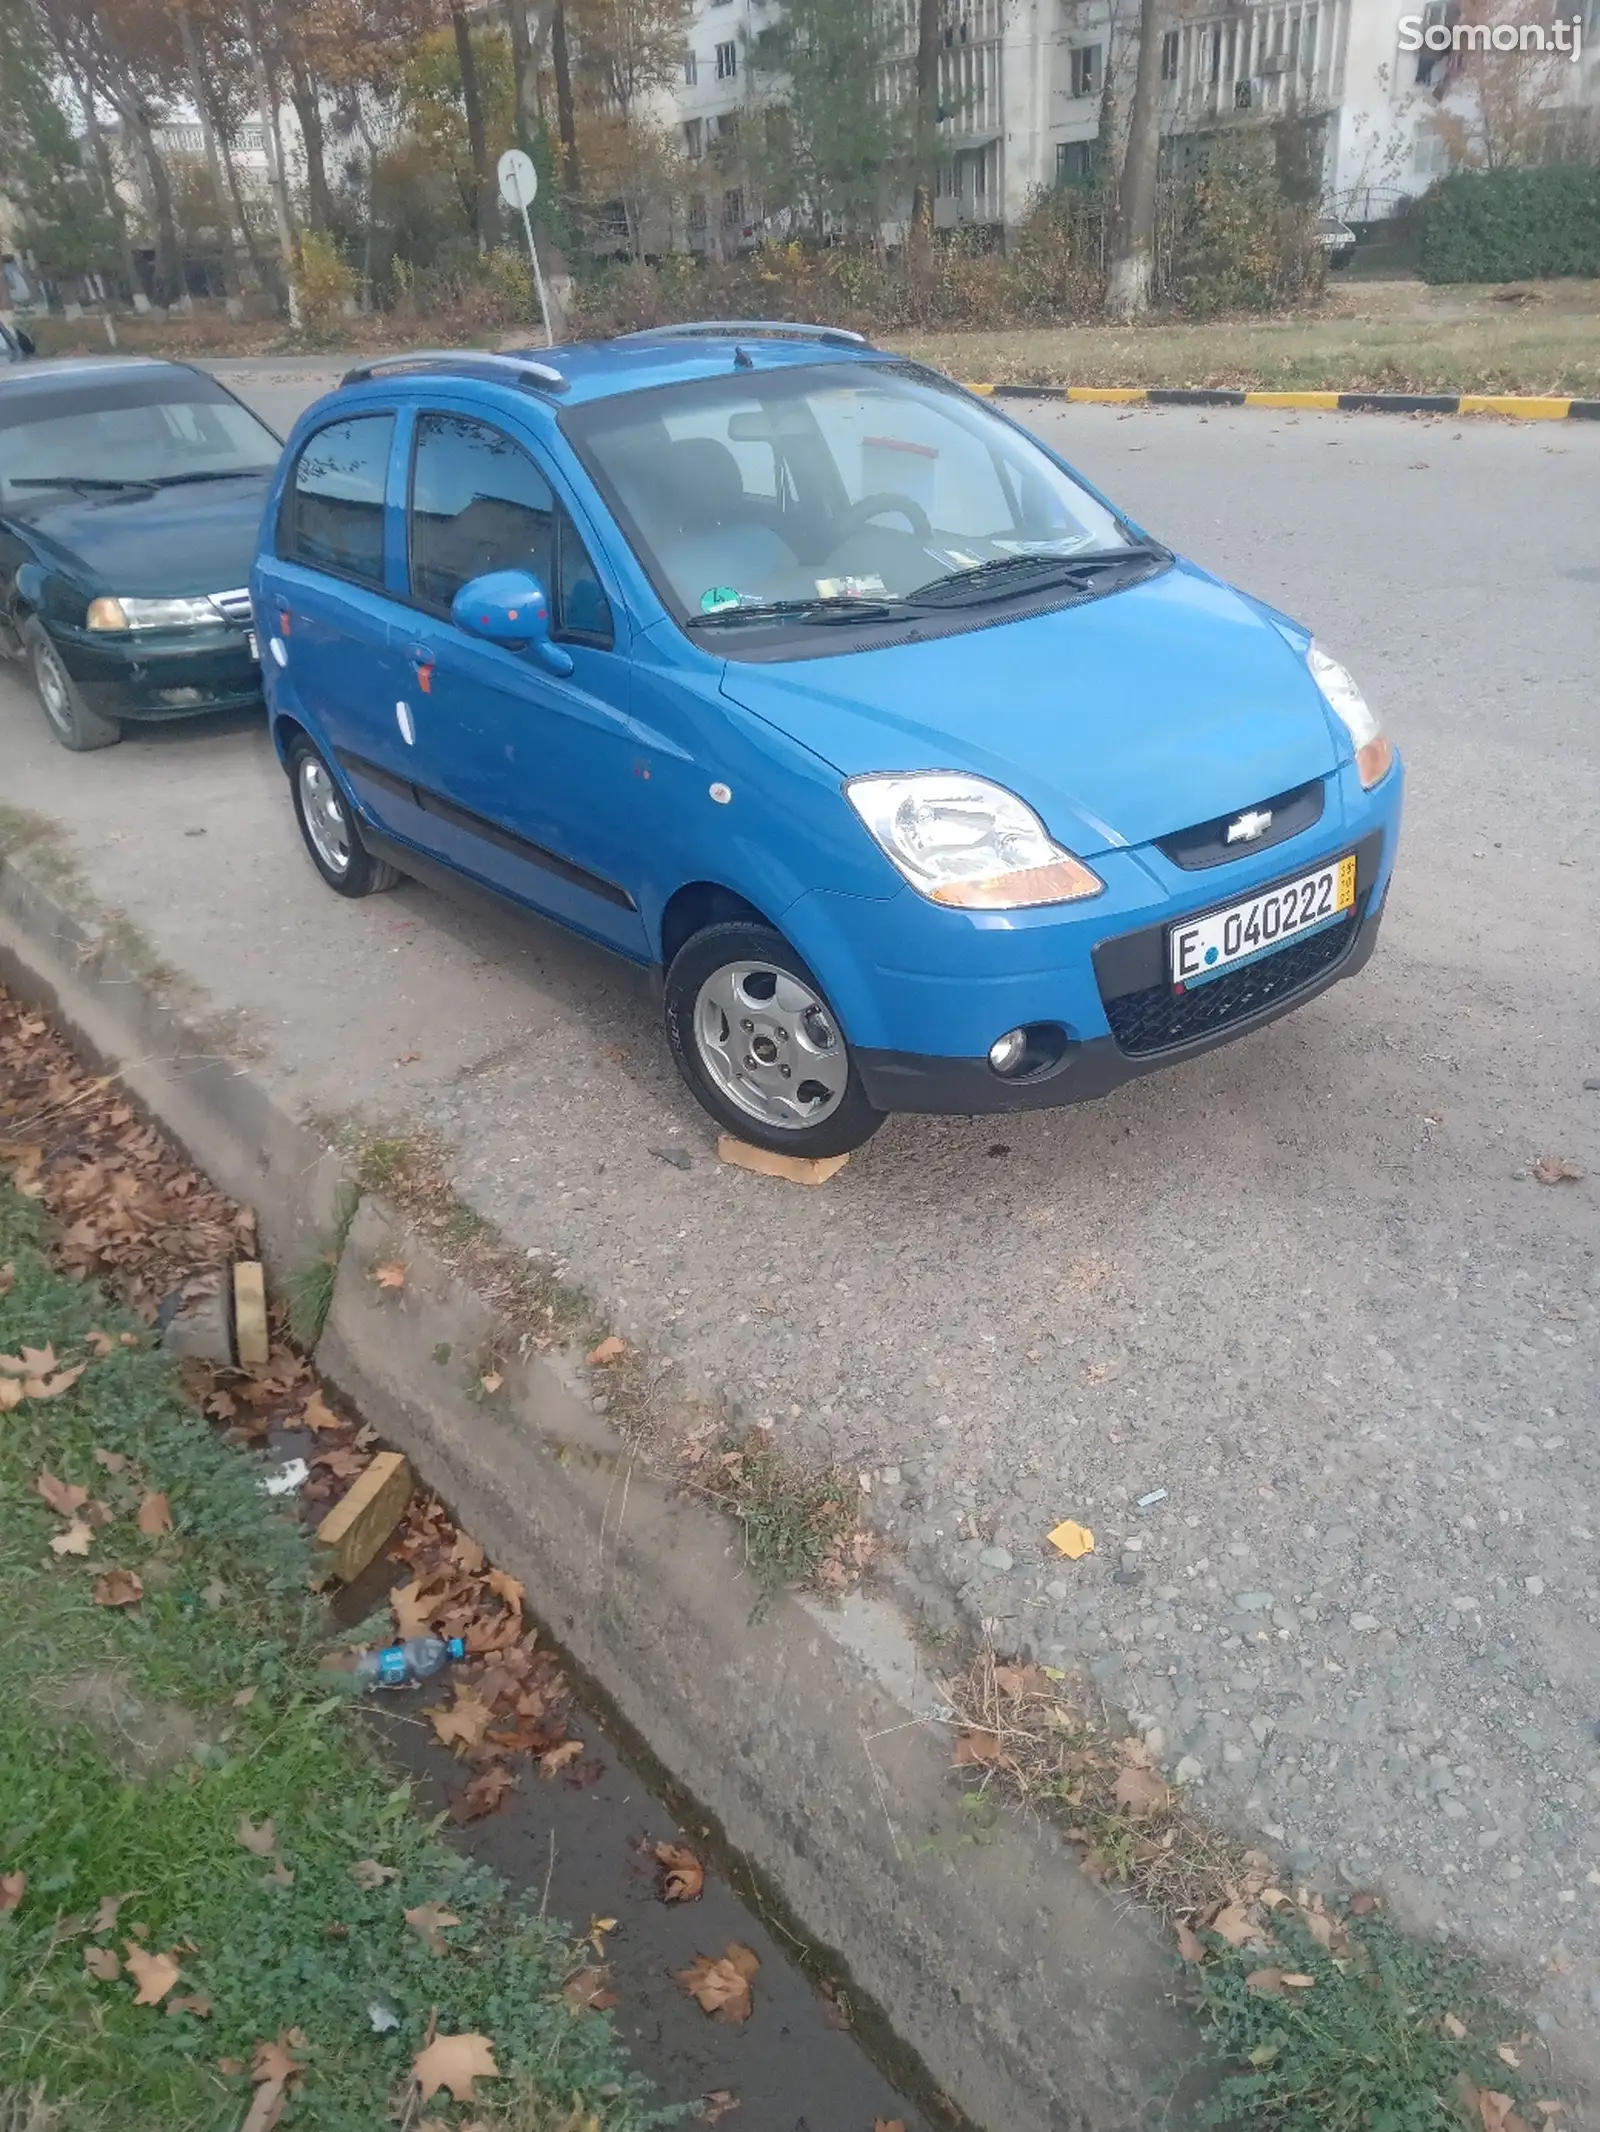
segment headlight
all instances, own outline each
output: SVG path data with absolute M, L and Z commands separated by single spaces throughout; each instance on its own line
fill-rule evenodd
M 866 776 L 849 781 L 845 796 L 882 850 L 913 888 L 936 903 L 970 909 L 1004 910 L 1052 904 L 1098 894 L 1105 885 L 1089 868 L 1054 844 L 1036 815 L 1014 794 L 981 778 L 931 772 L 905 776 Z
M 219 623 L 224 619 L 210 599 L 202 596 L 174 598 L 100 597 L 90 603 L 86 619 L 88 629 L 96 631 L 129 631 L 194 628 Z
M 1371 789 L 1386 775 L 1394 760 L 1394 749 L 1349 671 L 1313 643 L 1305 655 L 1311 673 L 1327 703 L 1348 730 L 1354 746 L 1357 771 L 1363 787 Z

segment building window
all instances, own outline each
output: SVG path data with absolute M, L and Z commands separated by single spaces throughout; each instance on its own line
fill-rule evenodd
M 1212 85 L 1220 83 L 1223 49 L 1223 27 L 1219 24 L 1212 27 L 1210 38 L 1209 80 Z
M 1447 174 L 1451 167 L 1450 156 L 1446 141 L 1431 124 L 1424 123 L 1419 128 L 1414 140 L 1413 155 L 1413 169 L 1416 176 L 1431 179 Z
M 1435 26 L 1453 26 L 1459 18 L 1459 9 L 1454 0 L 1430 0 L 1424 11 L 1424 31 Z M 1429 85 L 1442 64 L 1450 55 L 1430 51 L 1425 47 L 1416 56 L 1415 80 L 1418 85 Z
M 737 140 L 739 123 L 737 113 L 723 113 L 718 115 L 716 122 L 718 142 L 731 148 Z
M 688 86 L 696 86 L 698 81 L 698 66 L 696 53 L 692 50 L 686 50 L 683 56 L 683 81 Z
M 1070 53 L 1071 69 L 1071 95 L 1076 98 L 1090 97 L 1099 93 L 1101 82 L 1101 68 L 1102 46 L 1097 45 L 1074 47 Z
M 691 160 L 699 160 L 704 152 L 704 121 L 698 117 L 683 122 L 684 153 Z
M 1299 27 L 1301 40 L 1299 50 L 1302 72 L 1309 79 L 1315 73 L 1317 41 L 1317 13 L 1314 8 L 1305 14 Z
M 733 40 L 717 43 L 715 50 L 716 74 L 717 80 L 727 80 L 735 78 L 737 74 L 737 45 Z
M 1091 140 L 1060 142 L 1056 144 L 1056 179 L 1058 184 L 1080 184 L 1092 181 L 1096 173 L 1098 142 Z
M 1161 60 L 1161 79 L 1165 82 L 1176 81 L 1179 73 L 1180 33 L 1176 30 L 1169 30 L 1163 34 Z
M 708 218 L 706 201 L 703 195 L 691 195 L 688 205 L 688 230 L 693 235 L 703 234 L 707 227 Z
M 722 207 L 722 221 L 725 228 L 741 228 L 744 221 L 744 206 L 742 188 L 730 188 L 724 192 Z

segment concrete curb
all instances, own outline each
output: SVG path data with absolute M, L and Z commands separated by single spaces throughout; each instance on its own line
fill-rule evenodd
M 934 1685 L 904 1619 L 888 1601 L 860 1593 L 836 1610 L 781 1596 L 758 1620 L 729 1525 L 674 1497 L 644 1468 L 553 1357 L 499 1363 L 504 1382 L 491 1401 L 481 1391 L 482 1358 L 515 1353 L 515 1335 L 375 1198 L 356 1209 L 317 1362 L 528 1590 L 531 1603 L 664 1765 L 713 1815 L 814 1939 L 835 1952 L 896 2034 L 971 2120 L 1010 2132 L 1127 2132 L 1188 2121 L 1207 2080 L 1199 2032 L 1175 2004 L 1175 1966 L 1150 1923 L 1084 1879 L 1072 1849 L 1047 1829 L 1002 1819 L 977 1840 L 948 1777 L 949 1750 Z M 268 1261 L 287 1271 L 325 1246 L 346 1176 L 317 1134 L 284 1113 L 245 1060 L 212 1043 L 150 973 L 131 966 L 24 854 L 0 857 L 0 980 L 57 1015 L 228 1192 L 256 1206 Z M 374 1262 L 399 1257 L 409 1268 L 403 1291 L 380 1291 L 369 1277 Z
M 1239 388 L 1179 388 L 1070 386 L 1055 384 L 969 383 L 965 389 L 984 397 L 1054 399 L 1080 404 L 1227 407 L 1243 406 L 1281 411 L 1328 411 L 1450 415 L 1495 414 L 1529 420 L 1572 419 L 1600 420 L 1600 400 L 1524 395 L 1396 393 L 1375 391 L 1251 390 Z

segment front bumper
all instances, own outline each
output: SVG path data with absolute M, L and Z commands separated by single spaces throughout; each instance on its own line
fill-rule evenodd
M 1198 872 L 1177 868 L 1154 846 L 1094 856 L 1107 890 L 1091 903 L 1011 913 L 945 912 L 909 892 L 888 900 L 807 896 L 784 915 L 783 928 L 820 978 L 848 1035 L 868 1099 L 882 1110 L 980 1114 L 1059 1106 L 1100 1096 L 1131 1079 L 1221 1045 L 1292 1010 L 1365 965 L 1375 946 L 1398 838 L 1404 776 L 1399 764 L 1377 789 L 1363 793 L 1351 766 L 1328 780 L 1325 807 L 1315 825 L 1268 850 Z M 1356 901 L 1349 917 L 1203 986 L 1179 993 L 1167 978 L 1166 939 L 1173 922 L 1280 884 L 1352 850 L 1356 856 Z M 987 1050 L 1007 1029 L 1041 1024 L 1059 1034 L 1060 1054 L 1036 1072 L 1006 1080 L 988 1067 Z
M 256 707 L 263 702 L 259 662 L 251 656 L 245 629 L 219 627 L 185 632 L 155 632 L 129 637 L 52 628 L 51 635 L 60 657 L 90 706 L 106 717 L 127 720 L 175 718 L 227 709 Z

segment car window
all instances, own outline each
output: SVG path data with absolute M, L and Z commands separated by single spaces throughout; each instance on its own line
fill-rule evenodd
M 530 571 L 551 594 L 553 590 L 555 500 L 548 482 L 525 450 L 491 426 L 453 414 L 433 413 L 419 416 L 414 452 L 409 533 L 411 586 L 415 599 L 444 613 L 462 585 L 485 573 L 512 568 Z
M 392 414 L 348 418 L 320 429 L 301 447 L 286 494 L 278 551 L 286 559 L 377 586 L 384 582 L 384 509 L 387 467 L 394 425 Z
M 108 366 L 108 371 L 19 395 L 13 407 L 0 410 L 0 480 L 8 490 L 40 490 L 77 481 L 158 487 L 244 478 L 266 479 L 278 462 L 280 442 L 256 417 L 213 382 L 181 368 L 120 376 Z
M 410 576 L 413 595 L 419 602 L 444 614 L 463 584 L 490 571 L 515 568 L 531 572 L 546 590 L 555 635 L 609 645 L 613 636 L 610 608 L 588 550 L 529 452 L 490 425 L 451 413 L 424 413 L 417 421 L 409 524 Z

